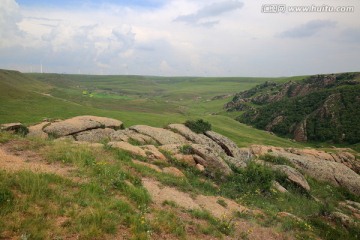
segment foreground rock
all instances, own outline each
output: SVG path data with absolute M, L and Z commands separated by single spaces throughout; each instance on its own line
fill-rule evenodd
M 141 134 L 146 135 L 152 138 L 162 145 L 171 144 L 187 144 L 188 142 L 184 137 L 171 131 L 166 129 L 158 128 L 142 125 L 138 125 L 130 127 L 130 130 L 133 130 Z
M 203 134 L 199 134 L 195 133 L 183 124 L 170 124 L 169 126 L 168 124 L 168 128 L 177 133 L 185 137 L 185 138 L 193 143 L 207 146 L 211 148 L 217 152 L 221 153 L 225 151 L 220 147 L 220 145 L 215 142 L 211 139 Z
M 128 129 L 123 129 L 125 130 L 119 130 L 111 134 L 110 137 L 111 141 L 127 141 L 125 142 L 133 141 L 143 145 L 148 144 L 155 144 L 156 142 L 154 139 L 149 136 L 142 134 L 136 132 L 136 131 Z
M 360 176 L 355 172 L 348 167 L 341 163 L 324 159 L 319 157 L 319 155 L 315 156 L 312 154 L 306 154 L 300 150 L 294 149 L 287 149 L 275 147 L 261 146 L 256 145 L 250 148 L 254 155 L 260 155 L 269 154 L 271 155 L 284 157 L 288 159 L 298 169 L 304 172 L 310 176 L 318 180 L 328 182 L 336 186 L 340 186 L 345 188 L 356 195 L 360 195 Z
M 204 134 L 207 136 L 219 145 L 220 145 L 227 155 L 236 159 L 240 161 L 247 161 L 251 159 L 251 155 L 250 151 L 242 149 L 239 148 L 233 141 L 226 137 L 222 135 L 212 131 L 208 131 Z
M 303 175 L 300 172 L 293 168 L 289 166 L 285 165 L 275 165 L 271 167 L 271 168 L 279 171 L 283 173 L 287 176 L 288 180 L 290 181 L 299 187 L 305 190 L 306 191 L 310 191 L 310 187 L 307 181 Z
M 203 145 L 195 144 L 191 144 L 192 148 L 195 154 L 201 157 L 196 159 L 198 163 L 204 166 L 205 168 L 210 170 L 212 174 L 213 174 L 217 172 L 227 175 L 231 175 L 232 171 L 228 165 L 226 163 L 214 150 L 209 147 Z
M 81 141 L 93 143 L 96 143 L 104 141 L 110 140 L 110 136 L 115 130 L 110 128 L 100 129 L 102 128 L 98 129 L 95 129 L 79 133 L 74 136 L 77 141 Z
M 108 145 L 113 148 L 115 148 L 122 149 L 122 150 L 130 152 L 130 153 L 144 157 L 146 157 L 147 156 L 145 150 L 144 150 L 137 146 L 131 145 L 130 143 L 124 142 L 112 142 L 108 143 Z
M 80 133 L 89 130 L 100 128 L 106 128 L 119 129 L 124 125 L 121 121 L 109 118 L 93 116 L 79 116 L 62 121 L 55 122 L 47 126 L 43 129 L 46 133 L 57 137 L 61 137 Z

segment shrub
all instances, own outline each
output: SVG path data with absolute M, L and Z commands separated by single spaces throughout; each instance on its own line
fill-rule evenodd
M 199 134 L 200 133 L 204 133 L 211 130 L 211 124 L 208 122 L 203 120 L 203 119 L 199 119 L 195 121 L 191 120 L 189 120 L 185 122 L 185 126 L 186 126 L 194 132 Z

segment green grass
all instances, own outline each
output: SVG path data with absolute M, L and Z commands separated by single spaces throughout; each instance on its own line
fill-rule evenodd
M 234 120 L 231 114 L 224 111 L 223 106 L 230 98 L 211 101 L 210 99 L 215 96 L 244 90 L 269 79 L 261 78 L 174 78 L 131 76 L 98 76 L 76 75 L 46 74 L 23 74 L 15 72 L 0 70 L 0 123 L 15 122 L 19 121 L 28 124 L 40 122 L 43 118 L 62 119 L 80 115 L 94 115 L 110 117 L 122 120 L 127 127 L 138 124 L 144 124 L 157 127 L 162 127 L 172 123 L 182 123 L 188 120 L 195 120 L 201 118 L 211 123 L 214 130 L 227 136 L 241 146 L 247 146 L 251 144 L 264 144 L 289 147 L 302 146 L 285 139 L 274 136 L 262 131 L 253 129 Z M 83 91 L 93 94 L 94 97 L 84 96 Z M 42 94 L 50 92 L 51 96 Z

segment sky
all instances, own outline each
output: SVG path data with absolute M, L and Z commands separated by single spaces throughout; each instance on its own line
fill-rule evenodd
M 169 0 L 82 0 L 0 0 L 0 69 L 12 69 L 24 72 L 40 72 L 42 67 L 43 72 L 86 74 L 144 75 L 167 76 L 229 76 L 270 77 L 304 75 L 353 71 L 360 71 L 360 1 L 356 0 Z M 354 12 L 291 12 L 289 8 L 293 6 L 349 6 L 354 8 Z M 279 5 L 286 5 L 284 12 L 274 13 L 269 11 Z

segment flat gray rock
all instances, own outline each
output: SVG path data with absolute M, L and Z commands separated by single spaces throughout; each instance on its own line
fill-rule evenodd
M 128 128 L 142 134 L 150 137 L 157 141 L 158 143 L 162 145 L 173 144 L 187 144 L 189 143 L 184 137 L 179 134 L 178 134 L 166 129 L 153 127 L 142 125 L 138 125 Z
M 66 136 L 75 134 L 89 130 L 100 128 L 112 128 L 114 129 L 121 128 L 123 124 L 121 121 L 109 118 L 93 116 L 79 116 L 65 120 L 52 123 L 48 126 L 47 126 L 42 130 L 48 134 L 58 137 Z

